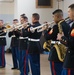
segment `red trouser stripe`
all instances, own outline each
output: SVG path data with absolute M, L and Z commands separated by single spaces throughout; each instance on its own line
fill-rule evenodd
M 68 69 L 68 75 L 72 75 L 70 73 L 72 72 L 70 71 L 72 70 Z
M 2 66 L 4 66 L 4 47 L 2 45 Z
M 54 67 L 54 62 L 52 62 L 52 70 L 54 75 L 56 75 L 55 66 Z
M 24 75 L 26 75 L 26 71 L 27 65 L 26 66 L 27 60 L 28 50 L 26 50 L 26 55 L 24 59 Z

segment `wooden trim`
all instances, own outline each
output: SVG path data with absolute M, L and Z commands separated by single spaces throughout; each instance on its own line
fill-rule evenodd
M 36 8 L 52 8 L 53 6 L 53 0 L 49 0 L 51 1 L 51 5 L 47 6 L 39 6 L 38 4 L 38 0 L 36 0 Z

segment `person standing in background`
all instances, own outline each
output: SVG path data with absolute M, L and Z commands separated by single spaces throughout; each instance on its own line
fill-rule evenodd
M 5 57 L 5 51 L 6 39 L 6 32 L 3 30 L 6 29 L 3 25 L 3 20 L 0 20 L 0 68 L 4 68 L 6 66 Z
M 19 56 L 20 54 L 19 59 L 20 59 L 19 64 L 20 66 L 19 67 L 20 71 L 20 75 L 28 75 L 29 71 L 28 58 L 28 52 L 27 48 L 28 42 L 28 37 L 23 37 L 22 34 L 23 36 L 22 32 L 24 31 L 25 33 L 27 29 L 22 26 L 25 25 L 23 24 L 28 25 L 26 23 L 28 22 L 28 18 L 24 15 L 26 14 L 22 14 L 21 16 L 20 14 L 20 21 L 21 25 L 23 28 L 20 29 L 19 27 L 19 32 L 17 29 L 16 31 L 15 35 L 16 33 L 16 37 L 19 37 Z
M 15 29 L 11 30 L 13 31 L 9 31 L 8 36 L 11 37 L 12 37 L 11 40 L 11 50 L 12 54 L 13 66 L 11 69 L 14 70 L 15 69 L 19 69 L 19 61 L 18 63 L 19 59 L 19 54 L 18 45 L 19 41 L 17 37 L 15 35 Z M 18 21 L 19 20 L 15 19 L 13 21 L 13 27 L 17 25 Z

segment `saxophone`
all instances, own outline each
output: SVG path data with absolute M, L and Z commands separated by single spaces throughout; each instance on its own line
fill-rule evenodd
M 51 41 L 52 40 L 47 40 L 49 41 L 44 42 L 43 47 L 43 49 L 48 49 L 46 50 L 50 51 Z
M 58 57 L 61 62 L 63 62 L 66 54 L 67 48 L 65 45 L 56 43 L 54 46 L 56 50 Z M 63 32 L 61 24 L 64 20 L 63 20 L 59 22 L 58 25 L 59 33 L 61 34 Z

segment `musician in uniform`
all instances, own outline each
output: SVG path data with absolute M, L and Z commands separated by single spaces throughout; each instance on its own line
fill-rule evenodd
M 5 59 L 5 51 L 6 39 L 6 32 L 4 31 L 5 27 L 3 25 L 3 20 L 0 20 L 0 68 L 4 68 L 6 66 Z
M 40 43 L 40 39 L 42 32 L 37 32 L 37 30 L 32 30 L 29 28 L 33 27 L 34 28 L 40 26 L 39 19 L 40 17 L 38 13 L 34 13 L 33 15 L 32 13 L 32 21 L 33 25 L 31 25 L 31 26 L 27 28 L 27 32 L 24 32 L 23 35 L 24 37 L 28 36 L 28 42 L 29 40 L 28 47 L 28 51 L 29 55 L 28 53 L 29 57 L 30 63 L 32 75 L 40 75 L 40 50 L 41 48 Z
M 59 41 L 57 39 L 57 34 L 59 33 L 59 29 L 58 24 L 62 19 L 63 21 L 63 13 L 61 9 L 59 9 L 55 10 L 52 14 L 53 14 L 53 17 L 55 24 L 52 28 L 50 28 L 45 32 L 44 36 L 46 39 L 47 40 L 51 40 L 50 50 L 49 57 L 50 58 L 48 58 L 50 62 L 51 74 L 54 75 L 61 75 L 63 62 L 59 60 L 56 50 L 56 48 L 54 46 L 56 42 L 59 43 Z M 64 20 L 61 24 L 63 31 L 65 36 L 68 37 L 69 26 Z
M 16 37 L 19 37 L 19 47 L 20 59 L 19 63 L 20 67 L 20 75 L 28 75 L 29 71 L 28 58 L 28 52 L 27 47 L 28 41 L 28 37 L 23 37 L 22 35 L 24 34 L 22 33 L 23 31 L 26 32 L 28 30 L 24 27 L 23 27 L 25 23 L 26 26 L 28 24 L 26 24 L 28 21 L 28 19 L 23 13 L 20 17 L 20 21 L 23 28 L 20 28 L 18 29 L 21 31 L 16 31 L 15 35 L 16 33 Z
M 66 71 L 63 71 L 65 72 L 61 75 L 74 75 L 74 23 L 73 23 L 70 29 L 69 33 L 69 37 L 64 37 L 66 36 L 62 34 L 58 34 L 57 39 L 61 41 L 62 43 L 68 47 L 66 55 L 64 60 L 64 64 L 63 65 L 64 69 L 66 69 Z M 73 22 L 74 20 L 74 4 L 71 4 L 68 8 L 68 13 L 69 17 Z
M 10 29 L 13 31 L 9 31 L 8 36 L 11 37 L 12 37 L 11 40 L 11 47 L 12 57 L 13 63 L 13 67 L 11 68 L 12 70 L 20 68 L 19 67 L 19 62 L 18 64 L 19 58 L 18 45 L 19 41 L 17 37 L 15 35 L 15 29 Z M 15 19 L 13 21 L 13 26 L 14 28 L 16 24 L 17 26 L 18 21 L 19 20 Z

